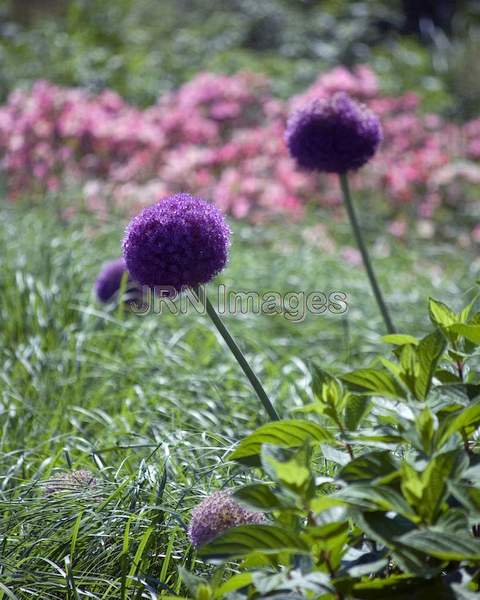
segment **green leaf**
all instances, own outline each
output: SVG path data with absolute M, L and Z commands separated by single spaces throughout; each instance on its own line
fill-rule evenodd
M 321 397 L 323 385 L 335 379 L 331 374 L 321 368 L 317 364 L 313 363 L 311 368 L 312 372 L 312 388 L 314 393 L 316 397 Z
M 371 481 L 385 476 L 390 474 L 398 469 L 398 465 L 394 460 L 390 451 L 374 451 L 356 458 L 351 461 L 338 472 L 338 478 L 348 482 L 360 482 Z
M 476 401 L 466 408 L 446 417 L 443 421 L 440 429 L 438 433 L 438 447 L 443 446 L 453 434 L 465 430 L 468 434 L 468 429 L 475 428 L 480 424 L 480 401 Z
M 370 395 L 382 395 L 397 398 L 405 398 L 405 392 L 401 387 L 387 372 L 376 369 L 369 368 L 365 369 L 359 369 L 350 373 L 345 374 L 340 378 L 356 391 Z
M 418 345 L 419 342 L 418 339 L 410 335 L 402 334 L 389 334 L 391 335 L 386 335 L 381 338 L 383 342 L 394 345 L 399 346 L 408 345 L 406 344 Z
M 462 451 L 454 450 L 439 455 L 432 459 L 421 472 L 416 471 L 412 466 L 405 462 L 401 466 L 402 479 L 401 488 L 405 498 L 424 522 L 433 523 L 442 509 L 442 504 L 446 501 L 447 491 L 447 483 L 450 478 L 459 478 L 468 464 L 468 460 Z
M 419 369 L 415 379 L 415 388 L 417 397 L 424 400 L 430 389 L 432 377 L 438 362 L 445 350 L 446 346 L 446 339 L 441 333 L 437 331 L 423 338 L 418 345 L 416 353 Z
M 354 514 L 354 519 L 368 536 L 390 549 L 394 555 L 395 559 L 404 571 L 423 577 L 431 577 L 438 573 L 439 567 L 435 565 L 427 565 L 423 553 L 404 545 L 394 539 L 415 530 L 415 526 L 408 520 L 398 515 L 391 517 L 387 516 L 384 512 L 369 512 L 363 513 L 359 512 Z
M 252 552 L 261 552 L 267 554 L 274 554 L 282 552 L 293 552 L 299 554 L 309 554 L 309 548 L 296 533 L 285 528 L 271 525 L 244 525 L 232 528 L 221 534 L 199 549 L 198 554 L 206 558 L 219 558 L 224 559 L 245 557 Z
M 233 576 L 224 583 L 217 589 L 215 591 L 215 598 L 221 599 L 227 594 L 233 592 L 246 586 L 251 584 L 253 579 L 253 574 L 248 572 L 243 572 L 237 574 Z
M 448 306 L 441 302 L 431 298 L 429 300 L 429 313 L 430 319 L 434 325 L 436 325 L 443 329 L 448 327 L 454 324 L 458 323 L 459 320 L 455 312 L 451 310 Z
M 417 530 L 409 532 L 397 538 L 399 542 L 433 557 L 443 560 L 480 560 L 480 541 L 467 534 L 460 535 L 457 531 L 441 531 L 435 528 Z
M 352 597 L 359 600 L 383 600 L 387 599 L 392 600 L 428 600 L 434 598 L 437 600 L 454 600 L 455 597 L 440 578 L 432 579 L 428 579 L 421 577 L 413 577 L 410 575 L 394 575 L 386 578 L 377 578 L 372 580 L 362 581 L 354 584 Z
M 315 423 L 302 420 L 283 420 L 261 426 L 254 432 L 242 440 L 235 450 L 230 454 L 229 459 L 253 466 L 257 466 L 260 464 L 259 457 L 261 450 L 262 444 L 268 443 L 283 448 L 293 448 L 302 446 L 306 441 L 317 442 L 324 442 L 333 441 L 332 435 L 326 429 Z
M 282 504 L 280 500 L 272 491 L 271 486 L 264 484 L 250 484 L 235 490 L 234 495 L 238 502 L 254 509 L 260 510 L 264 512 L 270 512 L 278 509 L 282 507 Z
M 448 327 L 448 332 L 452 332 L 466 338 L 468 340 L 476 345 L 480 345 L 480 325 L 464 324 L 456 324 Z
M 395 490 L 389 487 L 381 485 L 377 485 L 373 486 L 369 484 L 356 483 L 351 484 L 335 493 L 331 497 L 335 499 L 341 500 L 353 507 L 358 509 L 376 511 L 394 512 L 409 517 L 414 517 L 414 513 L 402 496 Z
M 344 422 L 348 431 L 355 431 L 370 409 L 370 400 L 365 396 L 350 396 L 346 404 L 344 415 Z
M 421 448 L 426 454 L 430 453 L 432 441 L 435 433 L 436 420 L 428 407 L 425 407 L 417 417 L 416 420 L 416 430 L 421 444 Z

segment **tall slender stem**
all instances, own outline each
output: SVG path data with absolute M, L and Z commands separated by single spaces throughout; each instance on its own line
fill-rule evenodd
M 364 242 L 353 204 L 349 188 L 348 179 L 347 174 L 340 174 L 340 183 L 351 226 L 356 240 L 357 245 L 360 251 L 365 268 L 377 303 L 388 331 L 391 334 L 395 333 L 396 331 L 390 316 L 375 275 L 366 246 Z
M 196 288 L 195 291 L 198 297 L 203 304 L 206 310 L 208 315 L 227 345 L 238 362 L 240 366 L 250 382 L 262 404 L 267 412 L 271 420 L 279 420 L 278 414 L 272 404 L 262 385 L 237 344 L 220 318 L 212 304 L 210 302 L 203 288 Z

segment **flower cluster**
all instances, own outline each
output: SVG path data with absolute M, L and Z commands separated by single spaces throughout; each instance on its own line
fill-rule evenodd
M 334 177 L 325 174 L 316 182 L 313 176 L 298 170 L 283 141 L 288 115 L 314 101 L 322 105 L 336 93 L 345 92 L 377 114 L 383 126 L 384 141 L 374 159 L 353 178 L 352 184 L 367 189 L 382 189 L 392 205 L 393 212 L 401 212 L 404 204 L 413 204 L 421 218 L 430 219 L 437 207 L 448 201 L 463 200 L 462 183 L 476 185 L 480 147 L 480 118 L 462 126 L 447 122 L 437 115 L 422 114 L 417 96 L 410 92 L 398 97 L 386 96 L 381 93 L 374 73 L 365 65 L 351 71 L 341 68 L 322 74 L 310 89 L 285 103 L 274 98 L 264 77 L 246 73 L 230 76 L 206 73 L 200 74 L 179 89 L 160 98 L 157 104 L 142 110 L 128 104 L 114 92 L 106 91 L 96 96 L 82 89 L 61 88 L 44 81 L 37 82 L 30 91 L 16 90 L 0 109 L 0 166 L 5 175 L 10 196 L 14 198 L 25 192 L 58 190 L 70 184 L 83 185 L 86 207 L 107 215 L 112 202 L 132 212 L 186 189 L 196 195 L 207 198 L 231 215 L 256 221 L 284 213 L 294 217 L 302 215 L 302 206 L 314 199 L 324 206 L 339 204 L 338 186 Z M 447 164 L 459 161 L 467 167 L 458 170 L 451 186 L 442 175 Z
M 229 528 L 241 525 L 252 524 L 261 524 L 265 522 L 264 514 L 260 512 L 253 512 L 241 506 L 235 501 L 230 492 L 220 491 L 214 493 L 198 505 L 192 512 L 190 524 L 188 530 L 188 534 L 192 543 L 196 547 L 201 546 Z
M 180 292 L 184 286 L 194 288 L 209 281 L 224 268 L 227 262 L 230 239 L 230 231 L 220 211 L 210 203 L 185 193 L 180 193 L 167 198 L 156 204 L 146 208 L 132 220 L 127 229 L 123 244 L 124 257 L 129 272 L 142 286 L 172 288 Z
M 341 174 L 360 168 L 372 158 L 382 138 L 381 126 L 375 114 L 363 105 L 354 101 L 344 92 L 338 92 L 327 99 L 318 99 L 295 111 L 289 119 L 286 132 L 286 143 L 292 156 L 302 168 L 308 170 Z
M 52 478 L 45 484 L 44 491 L 46 495 L 51 495 L 60 492 L 65 492 L 78 493 L 95 491 L 98 483 L 96 478 L 90 471 L 84 470 L 75 470 L 70 472 L 58 474 Z

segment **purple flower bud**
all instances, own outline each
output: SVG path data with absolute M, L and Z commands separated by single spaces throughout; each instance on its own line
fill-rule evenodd
M 203 545 L 224 531 L 232 527 L 249 524 L 261 524 L 265 522 L 264 514 L 260 512 L 253 512 L 239 505 L 234 499 L 231 493 L 227 491 L 219 491 L 206 498 L 193 510 L 189 527 L 188 534 L 193 545 L 196 547 Z
M 373 157 L 382 138 L 382 129 L 377 116 L 365 106 L 354 101 L 346 93 L 338 92 L 328 100 L 322 99 L 316 100 L 292 114 L 288 121 L 285 138 L 290 154 L 297 162 L 299 166 L 307 170 L 342 174 L 350 170 L 358 169 Z
M 145 209 L 131 221 L 127 228 L 123 244 L 123 252 L 127 267 L 132 277 L 142 285 L 153 287 L 173 288 L 180 291 L 182 287 L 194 287 L 208 282 L 226 266 L 230 239 L 230 231 L 221 213 L 214 205 L 185 193 L 181 193 L 169 197 L 156 204 Z
M 95 282 L 95 292 L 98 300 L 104 303 L 110 301 L 116 292 L 120 289 L 122 278 L 127 271 L 125 262 L 123 258 L 119 258 L 105 264 L 102 269 Z

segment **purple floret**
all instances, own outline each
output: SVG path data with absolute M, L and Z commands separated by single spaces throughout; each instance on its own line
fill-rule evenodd
M 343 92 L 339 92 L 327 100 L 316 100 L 292 114 L 288 122 L 285 138 L 290 154 L 297 162 L 299 166 L 307 170 L 342 174 L 360 168 L 373 157 L 382 139 L 382 130 L 379 120 L 375 114 L 366 107 L 356 102 Z
M 194 287 L 208 282 L 224 268 L 227 262 L 230 239 L 230 231 L 221 212 L 213 205 L 201 199 L 185 193 L 181 193 L 169 197 L 156 204 L 145 209 L 131 221 L 127 228 L 123 244 L 123 252 L 127 267 L 132 277 L 142 285 L 164 288 L 171 287 L 178 291 L 185 287 Z
M 123 275 L 127 270 L 124 258 L 119 258 L 105 264 L 97 278 L 95 284 L 95 292 L 98 300 L 105 303 L 111 300 L 120 288 Z
M 203 501 L 193 510 L 188 531 L 189 538 L 194 546 L 198 547 L 206 543 L 224 531 L 235 526 L 251 524 L 260 524 L 265 523 L 265 518 L 263 513 L 250 511 L 237 503 L 230 492 L 223 492 L 219 491 L 208 497 Z

